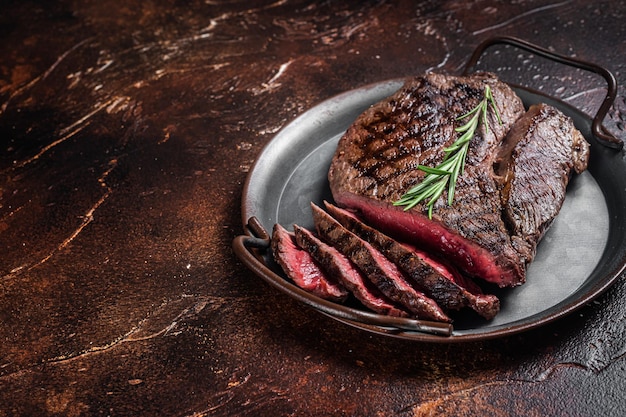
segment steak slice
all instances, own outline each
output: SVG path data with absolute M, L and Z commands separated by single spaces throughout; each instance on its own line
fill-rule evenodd
M 505 218 L 512 232 L 513 244 L 520 253 L 527 253 L 526 257 L 529 261 L 534 257 L 536 246 L 559 212 L 565 198 L 566 187 L 573 172 L 580 173 L 586 169 L 589 161 L 589 145 L 570 119 L 553 107 L 545 104 L 532 105 L 527 113 L 516 122 L 507 136 L 494 165 L 502 189 L 501 194 Z
M 451 322 L 450 318 L 443 312 L 436 302 L 414 288 L 409 284 L 404 276 L 393 263 L 386 258 L 370 244 L 349 231 L 327 213 L 317 206 L 312 204 L 314 222 L 319 236 L 328 243 L 333 246 L 351 260 L 360 270 L 383 294 L 393 301 L 401 305 L 421 319 L 429 319 L 442 322 Z
M 449 261 L 469 276 L 481 278 L 502 287 L 516 286 L 525 282 L 526 266 L 533 258 L 536 241 L 526 241 L 527 236 L 518 236 L 503 213 L 513 200 L 502 200 L 500 191 L 506 183 L 502 176 L 495 173 L 493 165 L 518 166 L 518 162 L 505 163 L 506 155 L 500 155 L 501 144 L 513 125 L 524 113 L 522 102 L 508 86 L 488 72 L 465 77 L 431 74 L 409 79 L 397 93 L 372 106 L 360 115 L 340 139 L 328 173 L 333 198 L 339 206 L 355 210 L 367 223 L 398 240 L 408 242 Z M 425 174 L 417 165 L 437 166 L 444 158 L 444 150 L 460 136 L 454 129 L 463 123 L 456 118 L 474 109 L 484 96 L 485 84 L 490 86 L 502 123 L 498 123 L 492 109 L 487 112 L 488 130 L 482 122 L 470 142 L 464 173 L 458 178 L 453 204 L 448 207 L 446 191 L 434 205 L 432 220 L 428 216 L 426 201 L 408 210 L 393 205 L 404 193 L 422 180 Z M 533 186 L 529 179 L 521 188 Z
M 310 254 L 296 246 L 295 236 L 279 224 L 275 224 L 273 228 L 271 243 L 271 248 L 275 259 L 289 278 L 293 280 L 296 285 L 305 290 L 319 297 L 333 301 L 343 301 L 348 297 L 348 292 L 343 286 L 329 278 L 314 261 Z
M 360 221 L 354 214 L 326 202 L 326 210 L 340 223 L 349 230 L 371 244 L 399 267 L 412 281 L 415 286 L 435 301 L 445 310 L 459 310 L 465 307 L 470 307 L 486 319 L 492 319 L 498 313 L 500 305 L 498 298 L 492 295 L 484 295 L 474 283 L 463 279 L 454 269 L 446 266 L 442 263 L 435 260 L 424 252 L 408 245 L 402 244 Z
M 349 259 L 333 247 L 326 244 L 319 239 L 310 231 L 294 224 L 294 230 L 296 241 L 299 247 L 307 251 L 318 263 L 328 276 L 332 276 L 335 278 L 361 302 L 364 306 L 377 313 L 391 316 L 402 317 L 407 317 L 408 313 L 386 298 L 372 283 L 365 279 L 359 270 L 351 263 Z

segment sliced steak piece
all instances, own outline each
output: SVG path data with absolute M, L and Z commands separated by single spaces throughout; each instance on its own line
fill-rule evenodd
M 492 319 L 498 313 L 500 305 L 498 298 L 492 295 L 484 295 L 474 283 L 463 279 L 458 272 L 415 248 L 398 242 L 379 231 L 361 222 L 354 214 L 326 202 L 326 210 L 340 223 L 349 230 L 371 244 L 399 267 L 407 276 L 411 278 L 416 287 L 438 303 L 444 310 L 459 310 L 465 307 L 470 307 L 486 319 Z
M 327 277 L 317 264 L 314 261 L 310 254 L 296 246 L 295 236 L 279 224 L 275 224 L 272 232 L 271 247 L 274 257 L 285 273 L 299 287 L 319 297 L 333 301 L 343 301 L 347 298 L 348 294 L 347 290 L 340 284 Z
M 333 247 L 323 242 L 315 236 L 308 230 L 294 224 L 294 230 L 296 241 L 299 247 L 307 251 L 317 262 L 328 276 L 333 276 L 361 302 L 364 306 L 377 313 L 385 315 L 400 317 L 407 317 L 408 313 L 388 299 L 370 282 L 364 278 L 360 271 L 353 265 L 349 259 Z
M 412 245 L 402 242 L 401 244 L 409 250 L 413 252 L 436 270 L 443 276 L 469 292 L 473 294 L 483 294 L 482 289 L 470 278 L 463 275 L 452 265 L 444 261 L 439 258 L 435 258 L 426 252 Z
M 490 320 L 494 318 L 500 310 L 500 300 L 494 294 L 484 294 L 481 288 L 475 282 L 459 273 L 453 266 L 449 265 L 442 261 L 431 258 L 429 254 L 410 245 L 404 244 L 404 246 L 413 251 L 416 255 L 424 260 L 430 265 L 437 270 L 440 274 L 456 284 L 462 290 L 462 296 L 467 302 L 466 306 L 472 309 L 485 319 Z M 411 268 L 409 264 L 406 268 Z
M 353 262 L 360 270 L 385 296 L 404 307 L 421 319 L 429 319 L 444 322 L 451 322 L 450 318 L 441 310 L 437 303 L 412 287 L 396 266 L 370 244 L 349 231 L 327 213 L 312 203 L 313 217 L 317 231 L 321 238 L 341 252 Z
M 367 223 L 401 241 L 410 242 L 452 263 L 467 275 L 484 279 L 501 287 L 517 286 L 525 281 L 526 267 L 534 252 L 527 249 L 535 243 L 522 245 L 523 238 L 514 234 L 503 217 L 504 205 L 500 195 L 501 178 L 494 173 L 493 165 L 498 157 L 501 144 L 511 127 L 524 113 L 522 102 L 512 90 L 492 74 L 481 73 L 465 77 L 431 74 L 409 79 L 396 94 L 372 106 L 359 116 L 340 139 L 328 173 L 333 198 L 338 205 L 356 210 Z M 444 158 L 444 150 L 460 136 L 454 129 L 465 122 L 456 119 L 473 109 L 483 98 L 486 84 L 490 86 L 503 123 L 498 123 L 492 109 L 487 112 L 489 129 L 482 122 L 470 142 L 464 173 L 458 178 L 453 204 L 448 207 L 446 191 L 434 205 L 433 216 L 429 219 L 426 201 L 409 210 L 393 205 L 404 193 L 423 179 L 425 174 L 417 165 L 437 166 Z
M 504 207 L 505 218 L 511 230 L 514 244 L 520 253 L 528 253 L 527 258 L 532 260 L 538 242 L 550 226 L 558 213 L 565 199 L 566 187 L 573 172 L 580 173 L 587 168 L 589 157 L 589 145 L 579 131 L 575 128 L 572 120 L 553 107 L 545 104 L 532 105 L 527 113 L 515 123 L 504 142 L 494 166 L 502 187 L 501 196 Z

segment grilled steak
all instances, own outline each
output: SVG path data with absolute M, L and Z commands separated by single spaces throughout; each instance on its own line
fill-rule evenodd
M 271 243 L 271 247 L 274 258 L 281 267 L 288 277 L 292 279 L 296 285 L 322 298 L 334 301 L 343 301 L 347 298 L 348 294 L 347 290 L 341 285 L 334 281 L 332 277 L 326 276 L 310 255 L 309 253 L 297 247 L 294 235 L 277 223 L 273 229 Z
M 586 169 L 589 158 L 589 146 L 580 132 L 575 129 L 572 120 L 553 107 L 543 104 L 531 106 L 528 112 L 515 123 L 504 142 L 494 165 L 495 171 L 501 184 L 501 197 L 504 209 L 505 219 L 511 230 L 514 247 L 530 261 L 534 256 L 536 245 L 557 215 L 565 198 L 565 191 L 572 172 L 580 173 Z
M 349 259 L 333 247 L 328 245 L 320 240 L 308 230 L 294 224 L 294 231 L 297 245 L 307 251 L 317 262 L 328 276 L 334 277 L 347 289 L 366 307 L 377 313 L 391 316 L 402 317 L 407 317 L 408 313 L 386 298 L 372 283 L 365 279 L 355 266 L 351 263 Z
M 438 303 L 444 310 L 459 310 L 465 307 L 470 307 L 486 319 L 492 319 L 498 313 L 500 304 L 498 298 L 492 295 L 483 295 L 480 289 L 472 282 L 464 279 L 452 268 L 448 267 L 415 248 L 400 243 L 363 223 L 351 213 L 327 203 L 326 207 L 329 213 L 340 223 L 349 230 L 371 244 L 393 262 L 410 278 L 416 287 Z
M 370 244 L 349 231 L 322 209 L 312 204 L 314 222 L 318 233 L 322 239 L 333 246 L 351 260 L 368 279 L 388 298 L 404 307 L 418 318 L 447 322 L 452 320 L 443 312 L 436 302 L 411 286 L 403 275 L 393 263 L 386 258 Z
M 367 223 L 398 240 L 412 243 L 451 262 L 469 276 L 478 277 L 502 287 L 519 285 L 525 281 L 526 266 L 533 256 L 537 241 L 537 228 L 543 228 L 556 214 L 562 201 L 551 201 L 551 213 L 543 213 L 542 202 L 524 200 L 524 190 L 534 187 L 532 179 L 542 181 L 546 187 L 557 186 L 556 196 L 563 192 L 569 172 L 563 165 L 562 155 L 575 166 L 587 166 L 582 162 L 576 162 L 585 152 L 568 150 L 572 141 L 581 149 L 586 145 L 578 141 L 551 139 L 552 145 L 535 151 L 535 155 L 541 151 L 546 159 L 556 158 L 561 163 L 552 163 L 561 181 L 545 181 L 540 173 L 529 173 L 525 177 L 517 172 L 528 169 L 521 161 L 528 159 L 517 154 L 527 152 L 542 139 L 534 132 L 526 133 L 526 139 L 515 140 L 516 131 L 525 132 L 524 126 L 514 130 L 507 140 L 509 152 L 501 152 L 502 142 L 513 125 L 524 113 L 522 102 L 506 84 L 499 81 L 493 74 L 481 73 L 466 77 L 433 74 L 412 78 L 394 95 L 372 106 L 360 115 L 341 138 L 331 164 L 328 175 L 333 198 L 338 205 L 356 210 Z M 444 149 L 452 144 L 459 136 L 455 129 L 462 123 L 456 119 L 474 108 L 482 100 L 487 83 L 491 89 L 502 120 L 499 124 L 493 111 L 487 112 L 488 129 L 482 123 L 470 143 L 464 173 L 458 178 L 453 204 L 448 207 L 446 191 L 435 204 L 432 219 L 429 219 L 425 201 L 408 210 L 393 205 L 404 193 L 423 179 L 425 173 L 417 169 L 418 165 L 437 166 L 444 158 Z M 538 210 L 544 214 L 542 222 L 529 222 L 524 216 L 535 215 Z M 511 185 L 511 177 L 516 177 L 518 182 Z M 499 172 L 494 172 L 494 162 Z

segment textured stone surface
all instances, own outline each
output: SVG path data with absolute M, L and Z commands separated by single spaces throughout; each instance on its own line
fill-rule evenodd
M 608 67 L 626 84 L 626 3 L 573 1 L 465 2 L 356 1 L 340 2 L 106 1 L 8 2 L 0 16 L 0 415 L 149 415 L 170 416 L 271 415 L 420 416 L 443 415 L 597 416 L 625 415 L 626 284 L 623 276 L 605 295 L 576 313 L 547 327 L 504 339 L 459 345 L 431 345 L 390 339 L 349 328 L 304 307 L 271 289 L 240 264 L 229 247 L 233 237 L 242 232 L 239 208 L 244 179 L 257 154 L 281 127 L 310 107 L 334 94 L 376 81 L 434 70 L 458 73 L 477 44 L 490 36 L 508 34 Z M 495 57 L 492 69 L 521 84 L 528 84 L 592 114 L 604 97 L 602 82 L 592 75 L 558 68 L 524 52 Z M 617 136 L 625 140 L 626 102 L 623 86 L 605 124 Z

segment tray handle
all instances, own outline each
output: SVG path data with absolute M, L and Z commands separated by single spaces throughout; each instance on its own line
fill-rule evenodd
M 613 74 L 607 69 L 595 64 L 557 54 L 548 50 L 528 42 L 512 37 L 503 36 L 491 38 L 484 41 L 476 48 L 466 65 L 462 74 L 467 75 L 470 71 L 477 63 L 486 49 L 495 44 L 508 44 L 533 53 L 556 62 L 592 72 L 601 75 L 607 83 L 607 93 L 592 122 L 592 133 L 600 143 L 607 147 L 619 150 L 623 148 L 624 142 L 616 137 L 606 130 L 602 123 L 614 101 L 616 97 L 617 89 L 617 83 Z
M 406 330 L 442 336 L 451 336 L 453 328 L 451 324 L 431 321 L 381 315 L 353 308 L 322 299 L 311 294 L 284 279 L 267 266 L 260 254 L 269 249 L 270 245 L 269 235 L 256 218 L 252 216 L 247 223 L 247 229 L 257 236 L 244 235 L 236 236 L 232 243 L 232 248 L 236 255 L 244 264 L 248 268 L 257 275 L 261 277 L 272 286 L 290 295 L 295 299 L 318 310 L 324 314 L 348 321 L 369 325 L 388 327 L 395 329 L 399 332 Z

